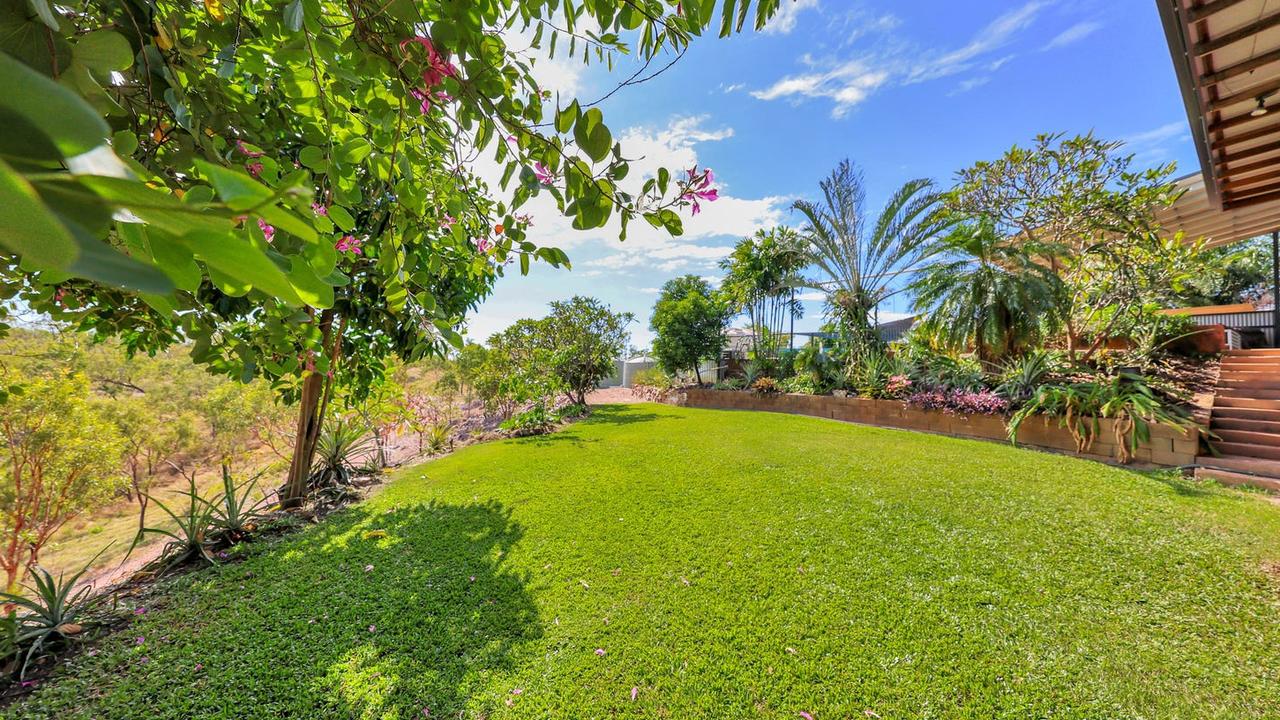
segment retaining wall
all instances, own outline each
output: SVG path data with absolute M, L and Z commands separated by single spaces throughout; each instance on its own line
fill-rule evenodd
M 1004 417 L 991 415 L 960 415 L 911 407 L 899 400 L 879 400 L 866 398 L 785 394 L 761 394 L 752 392 L 687 389 L 684 393 L 684 404 L 690 407 L 716 409 L 734 409 L 791 413 L 871 425 L 937 433 L 960 437 L 1009 442 Z M 1116 462 L 1114 421 L 1103 419 L 1094 443 L 1087 453 L 1077 453 L 1075 442 L 1068 431 L 1059 426 L 1057 418 L 1033 417 L 1023 422 L 1019 430 L 1018 445 L 1065 453 L 1108 462 Z M 1183 431 L 1163 426 L 1151 426 L 1151 439 L 1140 444 L 1132 456 L 1132 464 L 1171 467 L 1194 464 L 1199 448 L 1199 430 L 1194 428 Z

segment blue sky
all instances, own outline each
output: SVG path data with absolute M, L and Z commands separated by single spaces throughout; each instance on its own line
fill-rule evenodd
M 845 156 L 864 171 L 871 211 L 906 180 L 926 176 L 947 185 L 957 170 L 1027 141 L 1039 132 L 1096 133 L 1103 138 L 1124 140 L 1142 165 L 1177 161 L 1180 175 L 1198 170 L 1159 17 L 1153 3 L 1088 0 L 1073 3 L 924 0 L 908 3 L 881 0 L 784 0 L 784 9 L 768 30 L 727 39 L 701 38 L 671 70 L 646 84 L 623 89 L 602 105 L 608 123 L 628 156 L 644 158 L 633 164 L 632 178 L 638 180 L 662 165 L 678 169 L 696 163 L 714 169 L 724 197 L 687 222 L 685 236 L 671 239 L 639 222 L 626 242 L 618 242 L 616 229 L 579 233 L 537 199 L 530 206 L 534 242 L 564 248 L 574 263 L 571 271 L 536 266 L 529 276 L 510 273 L 470 320 L 470 336 L 480 342 L 518 318 L 542 316 L 548 302 L 578 294 L 590 295 L 636 315 L 633 338 L 641 347 L 649 342 L 648 321 L 658 286 L 685 272 L 718 278 L 717 262 L 736 240 L 760 227 L 800 223 L 789 207 L 794 198 L 815 196 L 819 181 Z M 599 98 L 629 72 L 624 61 L 615 73 L 562 58 L 538 61 L 535 73 L 543 86 L 589 100 Z M 816 329 L 821 320 L 821 301 L 809 301 L 796 330 Z M 900 298 L 881 308 L 882 318 L 906 311 L 909 298 Z

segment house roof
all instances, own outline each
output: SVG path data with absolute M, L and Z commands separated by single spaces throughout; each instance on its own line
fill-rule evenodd
M 1188 191 L 1165 218 L 1167 228 L 1184 230 L 1188 237 L 1209 236 L 1212 245 L 1250 238 L 1280 226 L 1280 0 L 1156 0 L 1158 5 L 1201 166 L 1200 178 L 1185 179 Z

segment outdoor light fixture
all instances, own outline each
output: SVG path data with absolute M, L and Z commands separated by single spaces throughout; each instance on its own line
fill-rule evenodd
M 1266 115 L 1269 111 L 1265 105 L 1266 95 L 1261 95 L 1256 98 L 1257 107 L 1250 112 L 1250 116 L 1255 117 L 1260 117 Z

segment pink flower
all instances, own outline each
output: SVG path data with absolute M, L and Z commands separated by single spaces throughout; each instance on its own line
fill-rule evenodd
M 443 228 L 450 228 L 456 223 L 456 219 L 451 215 L 446 213 L 441 219 L 439 225 Z
M 259 178 L 264 169 L 264 165 L 260 162 L 254 162 L 246 164 L 245 168 L 248 173 L 255 178 Z
M 371 624 L 368 628 L 368 632 L 372 633 L 376 632 L 376 625 Z
M 636 701 L 638 694 L 638 687 L 633 687 L 630 694 L 630 698 L 632 702 Z
M 146 613 L 147 611 L 145 607 L 137 607 L 139 608 L 135 608 L 134 613 L 136 615 L 141 615 Z
M 422 71 L 422 78 L 426 91 L 436 87 L 447 77 L 457 77 L 457 68 L 448 61 L 446 56 L 437 51 L 430 39 L 422 36 L 418 36 L 401 41 L 400 48 L 404 51 L 410 44 L 417 44 L 425 50 L 427 67 Z M 426 103 L 424 99 L 424 113 L 426 110 Z
M 535 162 L 533 166 L 533 171 L 538 181 L 545 185 L 549 185 L 553 183 L 555 179 L 555 175 L 540 162 Z
M 440 90 L 433 93 L 433 97 L 438 101 L 443 102 L 450 102 L 454 100 L 454 97 L 447 92 L 442 90 Z
M 515 218 L 517 222 L 522 224 L 527 227 L 532 227 L 533 223 L 531 215 L 524 213 L 522 214 L 517 214 Z
M 194 670 L 197 672 L 203 670 L 203 664 L 197 662 L 194 667 Z
M 713 187 L 714 177 L 713 171 L 709 168 L 700 173 L 696 165 L 693 168 L 686 170 L 687 177 L 684 183 L 684 188 L 679 197 L 680 201 L 689 203 L 692 207 L 692 215 L 699 214 L 701 207 L 699 201 L 712 202 L 718 200 L 718 189 Z
M 137 645 L 141 645 L 145 643 L 145 637 L 143 636 L 138 636 L 135 641 L 136 646 Z
M 511 690 L 511 694 L 514 695 L 520 695 L 524 692 L 522 688 L 515 688 Z
M 412 97 L 420 102 L 420 112 L 426 114 L 430 112 L 431 108 L 431 100 L 429 95 L 425 92 L 416 88 L 410 88 L 409 93 Z
M 493 241 L 486 237 L 487 238 L 479 238 L 474 240 L 477 250 L 481 253 L 486 253 L 493 248 L 494 244 Z
M 812 715 L 810 713 L 803 711 L 799 712 L 799 716 L 805 720 L 814 720 Z
M 362 255 L 361 240 L 351 235 L 344 235 L 335 245 L 335 249 L 341 252 L 349 252 L 356 255 Z M 371 565 L 368 569 L 372 569 Z
M 237 140 L 236 142 L 238 150 L 247 157 L 252 158 L 258 158 L 263 156 L 264 152 L 251 150 L 242 140 Z
M 272 242 L 274 238 L 275 228 L 260 218 L 257 221 L 259 227 L 263 233 L 268 243 Z
M 364 568 L 364 572 L 368 573 L 373 571 L 375 567 L 371 564 L 367 564 Z
M 328 211 L 327 206 L 320 203 L 311 203 L 311 208 L 314 214 L 318 216 L 328 216 Z
M 602 657 L 606 655 L 606 651 L 602 648 L 598 648 L 594 651 L 596 655 Z

